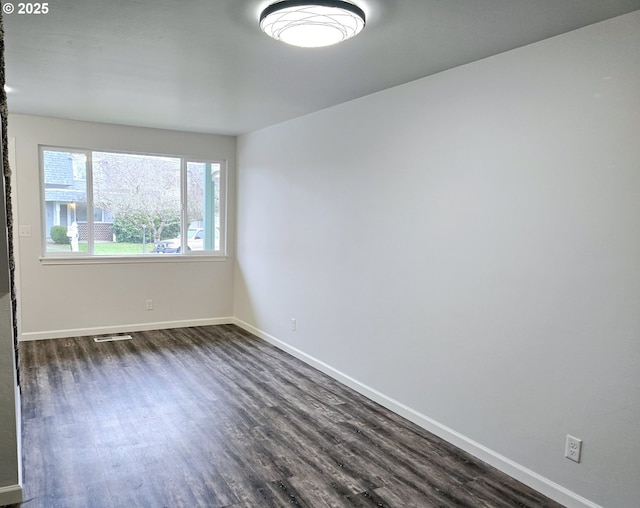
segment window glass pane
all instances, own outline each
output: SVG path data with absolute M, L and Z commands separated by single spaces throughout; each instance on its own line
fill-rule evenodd
M 219 163 L 187 162 L 187 205 L 188 243 L 190 251 L 220 251 L 221 247 L 220 238 L 220 176 L 221 168 Z
M 218 162 L 195 162 L 176 157 L 47 148 L 41 150 L 44 195 L 43 214 L 46 218 L 45 254 L 78 252 L 93 255 L 155 255 L 169 253 L 182 254 L 204 252 L 222 254 L 224 249 L 224 198 L 224 166 Z
M 180 252 L 180 158 L 116 153 L 92 152 L 94 220 L 100 222 L 94 224 L 94 250 L 96 255 L 129 255 L 155 252 L 160 242 L 170 240 L 173 248 L 172 252 Z
M 45 220 L 46 239 L 45 252 L 50 253 L 87 252 L 88 232 L 86 218 L 86 207 L 87 187 L 86 176 L 87 158 L 85 153 L 51 150 L 43 150 L 43 165 Z

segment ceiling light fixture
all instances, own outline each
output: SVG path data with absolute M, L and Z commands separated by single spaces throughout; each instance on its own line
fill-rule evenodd
M 295 46 L 306 47 L 323 47 L 339 43 L 356 35 L 365 27 L 365 13 L 358 7 L 346 1 L 334 0 L 301 1 L 293 0 L 285 0 L 273 4 L 264 9 L 260 17 L 260 27 L 268 35 L 273 38 Z

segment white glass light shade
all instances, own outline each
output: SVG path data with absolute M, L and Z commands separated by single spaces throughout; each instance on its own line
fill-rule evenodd
M 273 38 L 295 46 L 306 47 L 321 47 L 335 44 L 355 36 L 365 27 L 365 13 L 355 5 L 342 1 L 303 1 L 285 0 L 271 5 L 262 12 L 260 19 L 260 27 L 268 35 Z

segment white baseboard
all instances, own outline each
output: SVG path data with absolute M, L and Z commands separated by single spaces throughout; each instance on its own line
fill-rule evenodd
M 0 487 L 0 506 L 21 503 L 23 499 L 23 493 L 21 485 L 9 485 L 11 486 Z
M 123 333 L 130 332 L 189 327 L 225 324 L 230 324 L 234 322 L 234 318 L 228 317 L 210 318 L 203 319 L 183 320 L 156 322 L 111 326 L 83 328 L 22 333 L 19 338 L 20 341 L 26 341 L 73 337 Z
M 18 475 L 18 484 L 22 485 L 23 481 L 22 450 L 22 422 L 21 399 L 21 393 L 20 388 L 16 385 L 15 390 L 16 418 L 17 455 Z M 0 506 L 2 505 L 0 502 Z
M 550 498 L 570 508 L 602 508 L 602 507 L 531 470 L 471 439 L 368 386 L 325 363 L 261 330 L 237 318 L 233 318 L 233 323 L 247 331 L 259 337 L 328 375 L 388 409 L 454 445 Z

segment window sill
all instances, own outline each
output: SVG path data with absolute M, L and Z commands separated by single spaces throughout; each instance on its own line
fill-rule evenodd
M 40 257 L 39 259 L 42 265 L 72 265 L 95 264 L 126 264 L 149 263 L 171 263 L 214 262 L 223 262 L 228 260 L 228 256 L 224 255 L 206 255 L 198 254 L 194 255 L 176 254 L 162 254 L 158 255 L 120 256 L 76 256 Z

